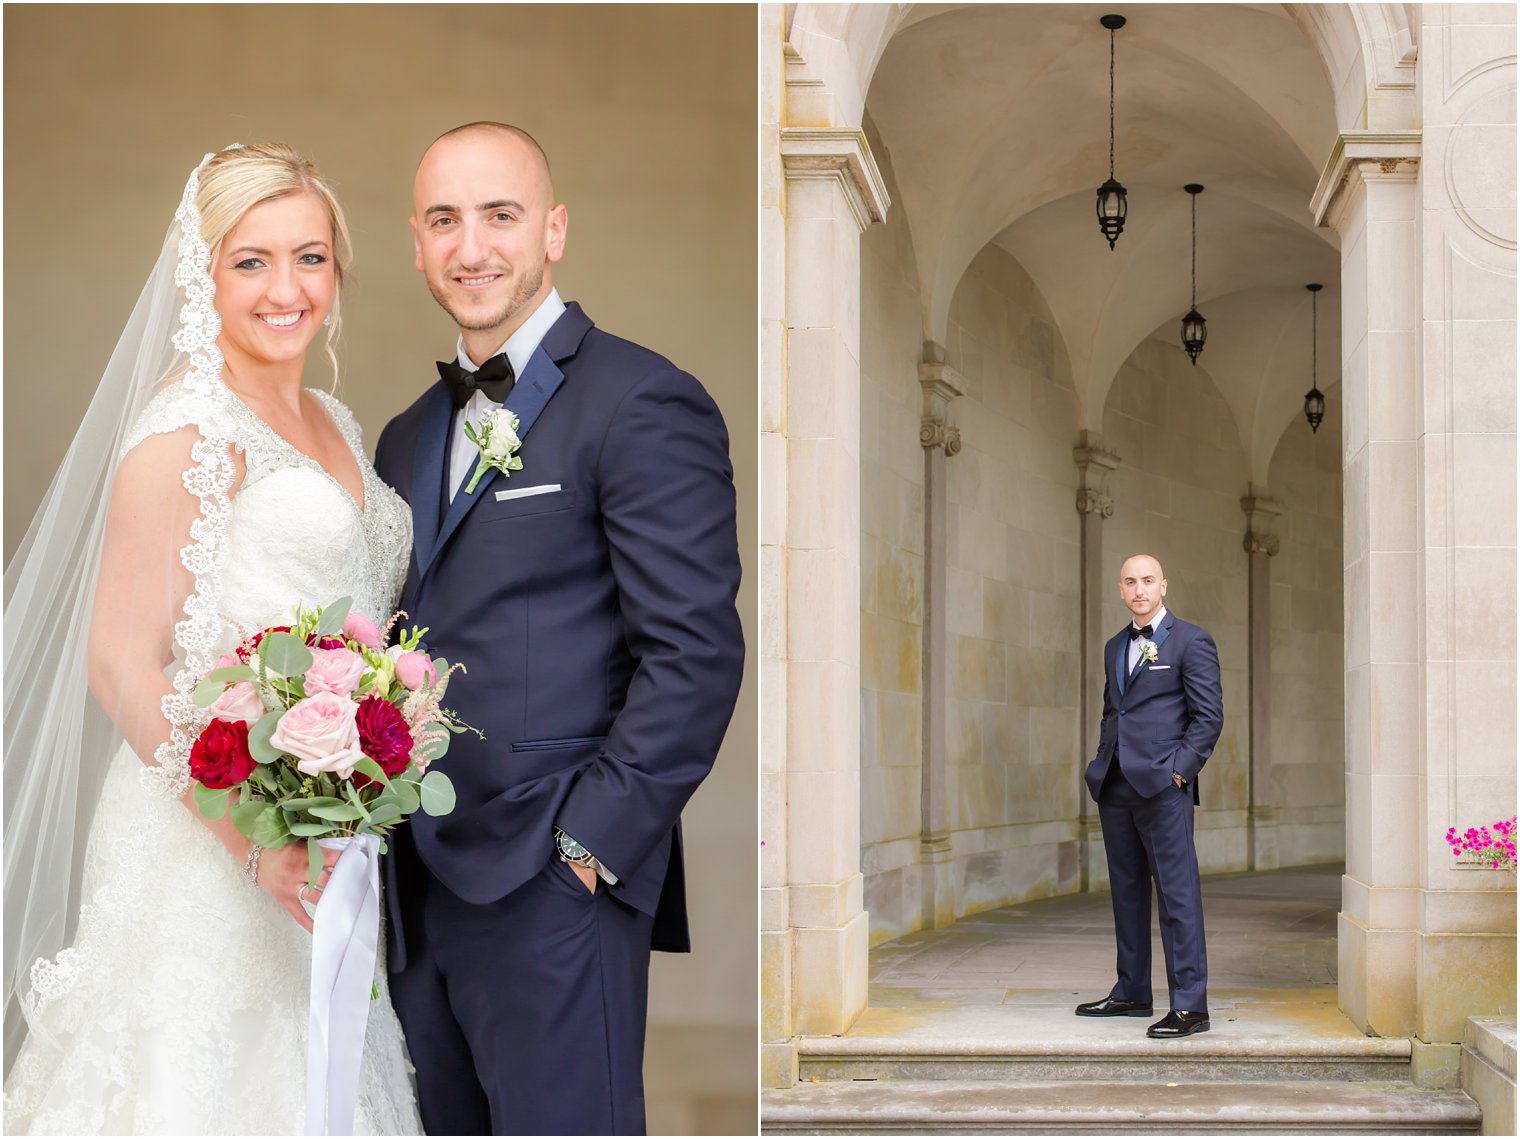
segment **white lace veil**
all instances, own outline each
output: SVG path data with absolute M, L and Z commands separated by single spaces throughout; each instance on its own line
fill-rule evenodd
M 23 1008 L 37 991 L 65 989 L 88 962 L 71 958 L 68 946 L 78 924 L 85 842 L 107 768 L 123 737 L 89 692 L 87 661 L 91 613 L 105 536 L 107 504 L 113 474 L 124 451 L 142 437 L 135 428 L 154 395 L 171 375 L 204 392 L 208 413 L 224 392 L 208 248 L 202 236 L 195 201 L 207 155 L 191 174 L 161 250 L 68 451 L 4 576 L 4 871 L 5 1067 L 8 1072 L 27 1030 Z M 203 428 L 184 484 L 201 498 L 201 514 L 180 557 L 198 582 L 175 629 L 176 658 L 185 663 L 163 708 L 170 722 L 179 726 L 142 775 L 161 795 L 179 794 L 186 784 L 184 766 L 196 714 L 188 694 L 193 669 L 207 664 L 185 648 L 198 642 L 196 627 L 215 620 L 216 600 L 202 586 L 216 580 L 216 555 L 232 473 L 226 440 Z M 130 889 L 117 888 L 114 901 L 129 905 Z

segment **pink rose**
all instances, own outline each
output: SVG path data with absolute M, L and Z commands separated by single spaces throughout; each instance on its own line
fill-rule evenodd
M 350 612 L 345 619 L 342 629 L 343 633 L 364 645 L 371 648 L 380 648 L 382 639 L 381 632 L 371 619 L 359 612 Z
M 395 675 L 403 686 L 414 691 L 426 684 L 431 685 L 436 682 L 436 668 L 427 654 L 417 651 L 409 651 L 402 654 L 395 662 Z
M 213 670 L 236 666 L 245 663 L 234 653 L 222 655 L 215 665 Z
M 357 705 L 345 696 L 323 692 L 299 701 L 282 716 L 270 739 L 272 746 L 297 758 L 297 769 L 307 776 L 325 771 L 331 771 L 341 779 L 348 779 L 362 754 L 356 720 Z
M 214 718 L 226 721 L 245 721 L 250 724 L 256 723 L 265 713 L 263 702 L 251 681 L 241 681 L 226 689 L 220 697 L 211 705 L 209 710 Z
M 354 692 L 359 686 L 360 680 L 367 666 L 362 656 L 346 648 L 326 649 L 313 649 L 313 665 L 306 671 L 305 690 L 308 695 L 326 692 L 345 696 Z

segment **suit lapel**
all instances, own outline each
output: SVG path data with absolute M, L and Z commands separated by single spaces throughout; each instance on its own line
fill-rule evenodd
M 440 509 L 454 408 L 446 387 L 440 381 L 426 393 L 414 459 L 411 496 L 414 526 L 413 558 L 420 578 L 425 574 L 437 548 Z
M 1108 665 L 1111 674 L 1114 678 L 1117 690 L 1122 699 L 1127 688 L 1126 677 L 1122 664 L 1125 657 L 1125 650 L 1127 642 L 1123 634 L 1110 641 L 1111 647 L 1111 658 Z
M 520 440 L 524 440 L 566 377 L 557 362 L 574 355 L 586 333 L 593 326 L 578 304 L 572 302 L 544 337 L 515 383 L 503 406 L 519 417 L 517 432 Z M 427 565 L 419 565 L 419 573 L 424 574 L 457 528 L 479 500 L 483 499 L 500 472 L 489 467 L 471 495 L 462 491 L 473 471 L 471 466 L 438 527 L 437 538 L 428 556 Z M 435 463 L 433 502 L 437 502 L 442 476 L 439 464 Z
M 1158 651 L 1169 636 L 1173 619 L 1169 611 L 1167 617 L 1160 627 L 1156 629 L 1151 639 Z M 1129 683 L 1133 683 L 1146 668 L 1147 663 L 1142 653 L 1137 659 L 1135 667 L 1129 676 Z

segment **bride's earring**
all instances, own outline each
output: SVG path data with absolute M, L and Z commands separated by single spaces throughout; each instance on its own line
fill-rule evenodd
M 326 327 L 330 326 L 332 322 L 332 316 L 330 312 L 327 316 L 325 316 L 322 322 L 323 326 Z

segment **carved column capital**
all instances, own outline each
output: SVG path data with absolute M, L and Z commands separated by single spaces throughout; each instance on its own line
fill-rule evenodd
M 948 425 L 943 419 L 927 418 L 921 421 L 920 444 L 926 449 L 943 448 L 946 455 L 952 457 L 958 453 L 961 448 L 961 437 L 959 428 Z
M 1240 499 L 1240 506 L 1247 519 L 1247 527 L 1243 540 L 1243 547 L 1249 555 L 1264 554 L 1270 558 L 1280 553 L 1280 538 L 1272 532 L 1276 520 L 1282 513 L 1282 507 L 1273 500 L 1261 494 L 1252 494 Z
M 1080 489 L 1077 494 L 1076 507 L 1079 514 L 1098 514 L 1105 518 L 1112 517 L 1115 509 L 1113 499 L 1109 496 L 1090 489 Z
M 1310 203 L 1316 225 L 1327 225 L 1339 231 L 1345 217 L 1345 204 L 1351 196 L 1348 192 L 1361 182 L 1388 181 L 1410 182 L 1416 178 L 1421 155 L 1421 133 L 1417 131 L 1350 131 L 1339 134 Z

